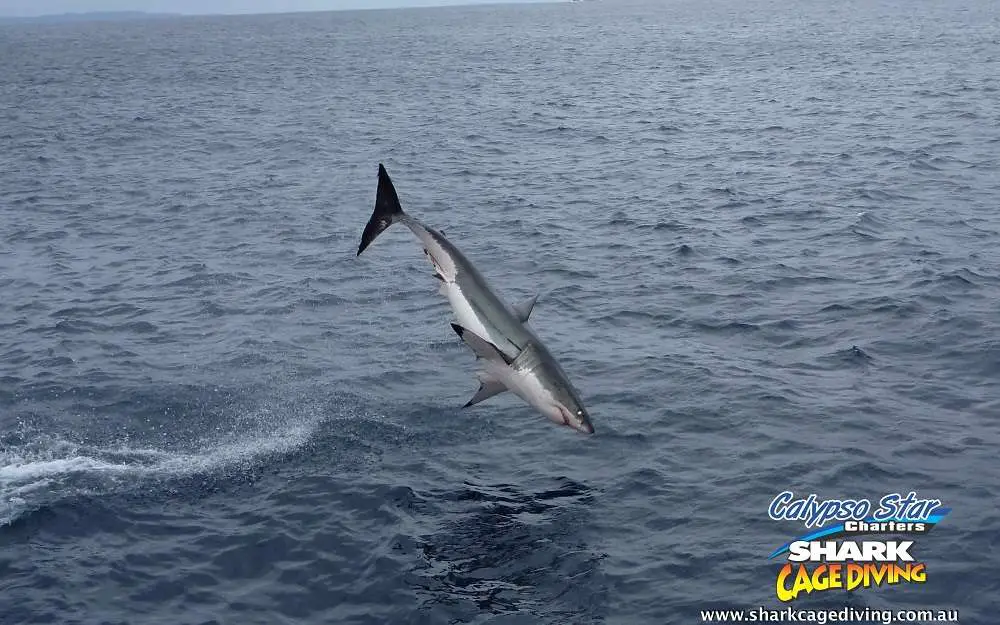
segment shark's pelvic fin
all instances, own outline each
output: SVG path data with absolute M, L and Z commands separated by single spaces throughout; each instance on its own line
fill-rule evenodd
M 451 323 L 452 328 L 475 353 L 478 358 L 496 361 L 509 365 L 511 360 L 504 355 L 496 346 L 467 329 L 455 323 Z
M 463 407 L 469 407 L 507 390 L 506 386 L 502 383 L 491 378 L 484 379 L 481 375 L 480 380 L 480 387 L 474 395 Z
M 513 310 L 522 322 L 528 321 L 529 317 L 538 298 L 538 294 L 535 295 L 517 304 L 513 305 Z

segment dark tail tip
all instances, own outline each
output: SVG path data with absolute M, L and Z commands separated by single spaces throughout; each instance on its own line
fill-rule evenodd
M 403 214 L 398 196 L 384 165 L 380 162 L 378 172 L 378 183 L 374 210 L 363 232 L 357 253 L 358 257 L 374 240 L 377 236 L 391 225 L 397 217 Z

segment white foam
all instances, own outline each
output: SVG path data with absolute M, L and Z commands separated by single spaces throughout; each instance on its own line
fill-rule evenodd
M 251 433 L 240 436 L 199 442 L 193 451 L 177 451 L 145 447 L 131 447 L 127 444 L 102 447 L 80 444 L 43 434 L 30 436 L 30 444 L 0 449 L 0 525 L 9 523 L 25 512 L 44 504 L 76 492 L 94 493 L 93 481 L 98 480 L 96 492 L 114 493 L 150 478 L 179 478 L 200 473 L 217 472 L 233 468 L 249 468 L 260 458 L 271 454 L 291 452 L 304 444 L 311 438 L 319 423 L 318 417 L 310 417 L 304 423 L 288 424 L 284 429 L 271 427 L 266 433 Z M 87 479 L 88 487 L 78 487 L 68 484 L 74 478 Z M 266 428 L 267 422 L 262 419 L 258 424 Z
M 22 462 L 18 462 L 0 467 L 0 488 L 13 484 L 49 477 L 55 475 L 60 475 L 86 471 L 121 471 L 129 469 L 128 465 L 111 463 L 84 456 L 76 456 L 69 458 Z

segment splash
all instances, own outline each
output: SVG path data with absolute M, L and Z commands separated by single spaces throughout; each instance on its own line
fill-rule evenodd
M 312 438 L 320 422 L 318 414 L 307 415 L 296 421 L 285 418 L 284 422 L 274 423 L 269 412 L 244 415 L 240 422 L 253 421 L 257 426 L 251 431 L 197 441 L 186 450 L 136 446 L 129 441 L 100 446 L 70 440 L 61 436 L 40 432 L 22 432 L 19 438 L 24 442 L 0 444 L 0 526 L 9 524 L 43 506 L 80 495 L 105 495 L 129 492 L 149 485 L 201 475 L 231 477 L 251 473 L 270 458 L 297 451 Z

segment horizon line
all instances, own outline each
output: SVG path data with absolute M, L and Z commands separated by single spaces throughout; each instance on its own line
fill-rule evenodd
M 581 0 L 457 0 L 453 2 L 446 0 L 426 0 L 426 3 L 374 7 L 351 7 L 318 9 L 306 8 L 295 10 L 268 10 L 241 12 L 190 12 L 152 11 L 137 9 L 99 10 L 59 12 L 31 14 L 0 14 L 0 21 L 9 20 L 19 21 L 58 18 L 83 18 L 90 16 L 97 18 L 103 15 L 110 17 L 132 15 L 139 19 L 143 17 L 160 18 L 278 15 L 356 11 L 376 11 L 402 9 L 418 9 L 497 5 L 544 4 L 567 3 L 579 2 Z

